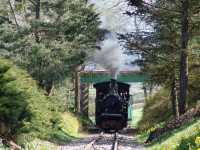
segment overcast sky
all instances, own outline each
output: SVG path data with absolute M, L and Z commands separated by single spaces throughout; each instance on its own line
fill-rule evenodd
M 126 1 L 124 0 L 89 0 L 89 3 L 94 4 L 95 10 L 96 12 L 100 14 L 100 19 L 102 23 L 101 23 L 100 27 L 103 28 L 104 28 L 112 32 L 113 33 L 123 33 L 132 32 L 136 30 L 135 24 L 136 25 L 137 23 L 137 27 L 138 27 L 143 30 L 145 26 L 143 25 L 145 24 L 138 20 L 140 19 L 134 20 L 137 18 L 133 17 L 130 17 L 125 14 L 124 14 L 129 8 Z M 125 56 L 125 61 L 126 63 L 132 61 L 139 57 L 137 56 Z M 124 69 L 138 70 L 138 67 L 130 65 L 125 65 L 125 67 Z M 114 40 L 117 40 L 116 36 Z
M 121 0 L 90 0 L 90 4 L 91 3 L 95 4 L 95 8 L 98 13 L 100 13 L 100 18 L 102 22 L 101 27 L 105 28 L 113 32 L 121 32 L 119 33 L 130 31 L 132 27 L 133 29 L 133 24 L 134 20 L 127 16 L 123 14 L 125 11 L 126 3 Z
M 90 0 L 89 2 L 93 4 L 95 4 L 95 8 L 98 13 L 100 13 L 100 18 L 102 22 L 101 27 L 105 28 L 113 32 L 121 33 L 132 32 L 136 30 L 135 23 L 141 30 L 145 30 L 145 26 L 146 27 L 143 22 L 142 23 L 139 19 L 135 20 L 137 18 L 133 17 L 130 17 L 124 14 L 127 10 L 128 10 L 132 8 L 128 7 L 126 0 Z
M 96 11 L 96 12 L 100 13 L 100 18 L 102 22 L 101 26 L 100 27 L 107 29 L 112 32 L 115 33 L 122 33 L 133 32 L 136 30 L 135 23 L 135 17 L 130 17 L 124 14 L 128 9 L 129 9 L 125 0 L 90 0 L 90 3 L 94 4 Z M 143 93 L 142 86 L 143 86 L 142 83 L 130 83 L 132 87 L 130 93 L 130 94 L 134 95 L 134 98 L 138 98 L 138 95 L 136 94 L 140 94 L 139 97 L 143 99 L 144 95 L 139 93 Z M 125 70 L 137 70 L 140 69 L 136 66 L 129 65 L 125 65 L 122 69 L 122 71 Z M 140 30 L 145 30 L 145 26 L 143 22 L 139 21 L 139 19 L 137 19 L 136 23 Z M 125 56 L 126 62 L 128 62 L 132 61 L 137 58 L 139 57 L 137 56 Z

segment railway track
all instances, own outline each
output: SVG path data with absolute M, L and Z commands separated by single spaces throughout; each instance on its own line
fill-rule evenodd
M 99 140 L 102 138 L 104 133 L 102 131 L 99 136 L 91 141 L 89 144 L 88 143 L 84 149 L 85 150 L 90 150 L 94 149 L 94 144 Z
M 101 134 L 90 142 L 90 143 L 85 146 L 84 150 L 97 150 L 100 148 L 96 148 L 97 146 L 97 142 L 98 142 L 104 137 L 104 133 L 102 131 Z M 119 140 L 118 137 L 118 133 L 116 132 L 111 140 L 112 140 L 111 143 L 112 143 L 111 147 L 112 148 L 107 150 L 118 150 L 119 142 L 118 144 Z M 109 143 L 108 145 L 110 145 Z
M 114 135 L 114 139 L 113 144 L 111 150 L 118 150 L 118 137 L 117 136 L 118 134 L 117 131 Z
M 91 134 L 84 137 L 85 138 L 75 140 L 65 145 L 61 145 L 59 148 L 59 150 L 134 150 L 143 150 L 145 149 L 143 144 L 137 142 L 134 136 L 129 134 L 119 133 L 111 134 L 103 133 L 103 132 L 100 134 Z

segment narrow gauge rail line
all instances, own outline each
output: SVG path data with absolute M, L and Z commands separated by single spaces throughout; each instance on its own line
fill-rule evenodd
M 85 146 L 84 150 L 95 150 L 95 146 L 94 148 L 95 143 L 103 138 L 103 134 L 104 134 L 102 131 L 101 133 L 98 137 L 93 140 L 88 144 Z M 118 134 L 117 131 L 114 135 L 113 141 L 111 146 L 111 150 L 118 150 Z
M 96 142 L 102 138 L 104 133 L 102 131 L 99 136 L 93 140 L 88 144 L 86 146 L 84 149 L 85 150 L 92 150 L 92 147 L 94 150 L 94 146 L 95 142 Z
M 118 133 L 116 132 L 114 135 L 114 139 L 113 144 L 111 150 L 118 150 L 118 138 L 117 137 Z

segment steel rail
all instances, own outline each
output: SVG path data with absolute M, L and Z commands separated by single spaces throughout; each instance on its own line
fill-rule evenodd
M 118 138 L 117 137 L 118 133 L 116 132 L 114 135 L 114 140 L 111 150 L 118 150 Z
M 84 150 L 91 150 L 92 148 L 93 147 L 94 147 L 94 144 L 103 137 L 103 132 L 101 132 L 99 136 L 93 140 L 88 144 L 85 146 Z M 93 149 L 94 149 L 95 148 L 93 148 Z

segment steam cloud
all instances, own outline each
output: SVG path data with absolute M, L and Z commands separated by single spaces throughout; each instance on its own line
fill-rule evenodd
M 113 79 L 117 79 L 117 76 L 121 68 L 125 63 L 125 61 L 122 47 L 118 44 L 117 39 L 107 39 L 102 42 L 101 50 L 97 50 L 94 57 L 96 63 L 100 64 L 101 66 L 110 71 L 111 75 Z

